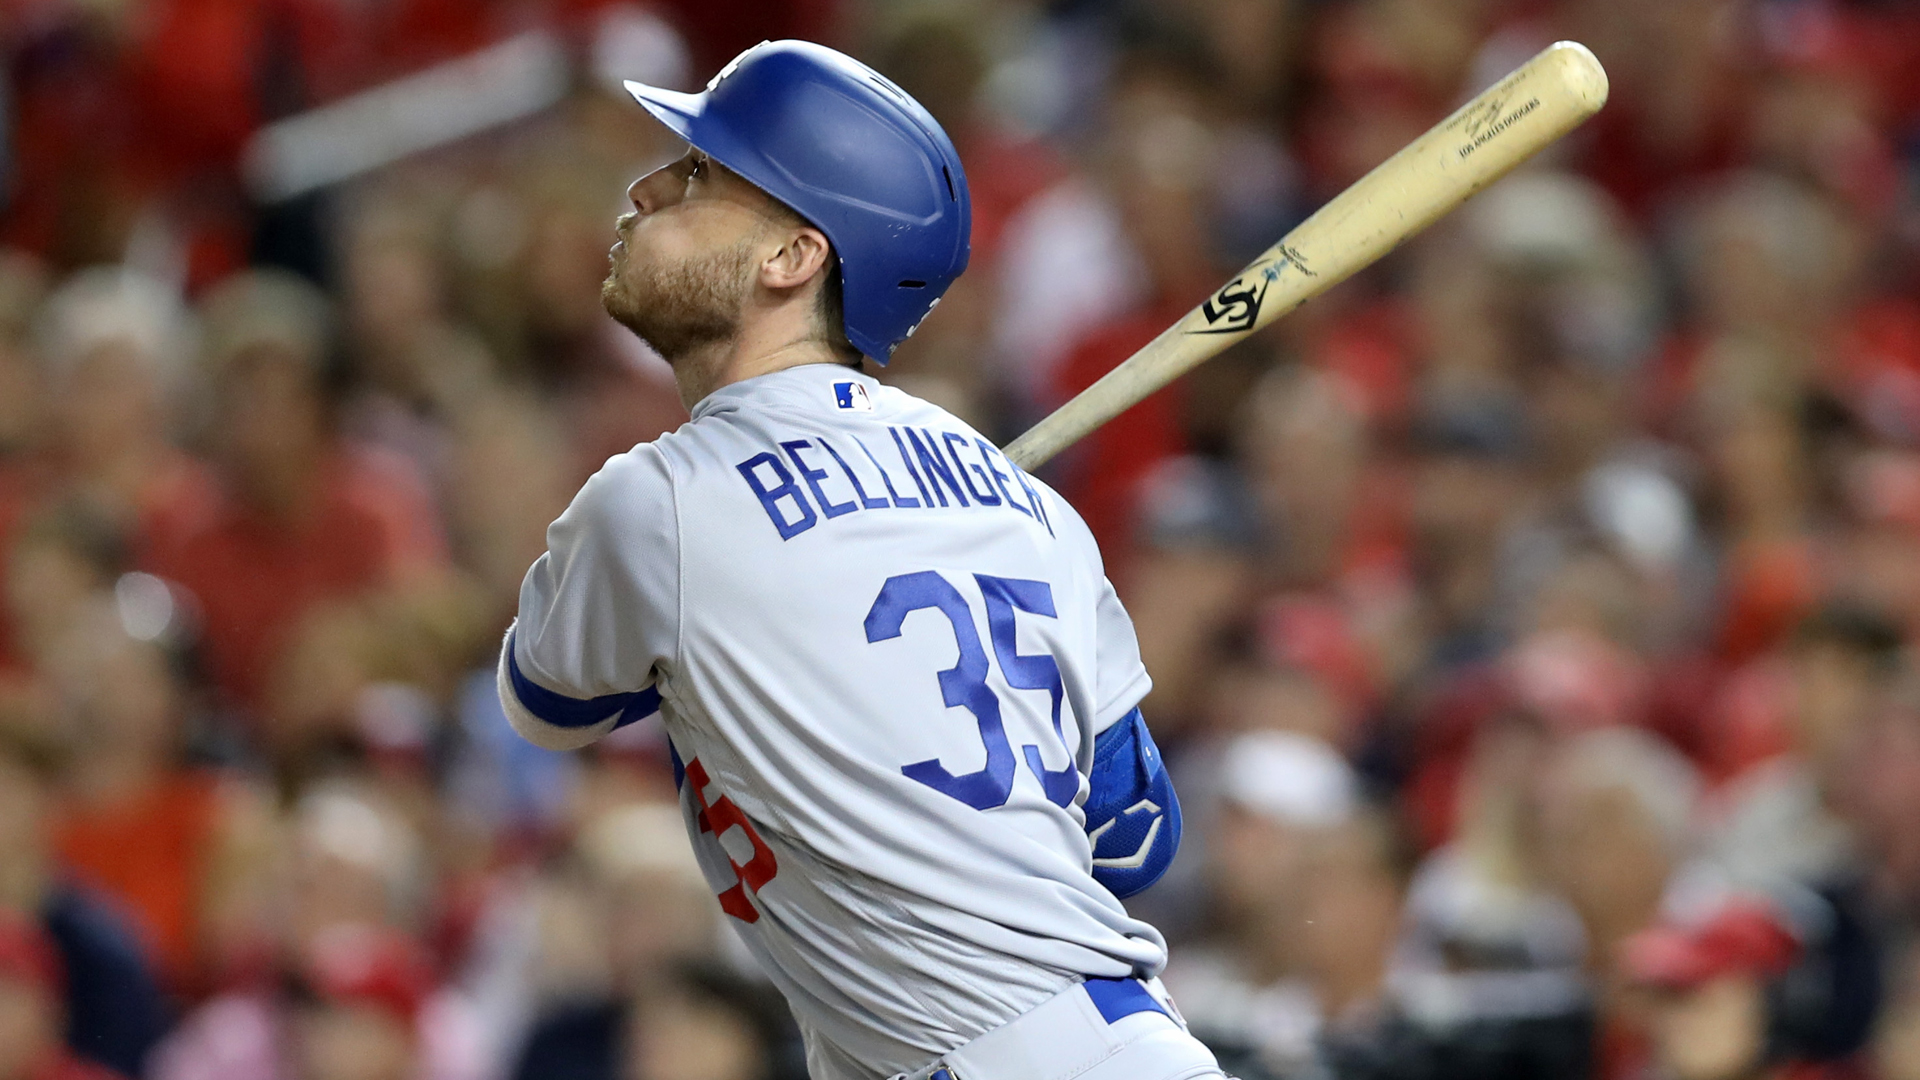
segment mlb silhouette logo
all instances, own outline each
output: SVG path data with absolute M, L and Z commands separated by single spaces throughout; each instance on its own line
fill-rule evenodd
M 836 403 L 840 409 L 846 410 L 870 412 L 874 409 L 868 392 L 862 384 L 855 382 L 838 382 L 833 385 Z

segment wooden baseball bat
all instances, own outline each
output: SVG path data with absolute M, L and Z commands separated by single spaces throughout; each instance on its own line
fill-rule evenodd
M 1594 54 L 1579 42 L 1563 41 L 1551 45 L 1343 191 L 1165 332 L 1008 445 L 1004 452 L 1023 468 L 1034 468 L 1172 380 L 1370 264 L 1594 114 L 1606 101 L 1609 81 Z

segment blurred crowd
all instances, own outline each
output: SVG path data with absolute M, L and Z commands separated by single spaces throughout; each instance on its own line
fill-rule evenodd
M 1894 0 L 0 0 L 0 1076 L 0 1080 L 794 1080 L 805 1073 L 790 1020 L 736 943 L 687 850 L 660 729 L 639 724 L 579 755 L 541 752 L 510 733 L 493 685 L 495 651 L 548 523 L 601 461 L 686 419 L 665 365 L 601 314 L 598 286 L 626 182 L 681 150 L 617 90 L 621 77 L 692 88 L 758 39 L 808 36 L 865 58 L 927 104 L 958 144 L 974 195 L 973 266 L 881 375 L 1005 440 L 1131 353 L 1328 198 L 1545 43 L 1586 41 L 1611 72 L 1612 102 L 1584 129 L 1387 259 L 1128 412 L 1046 470 L 1095 530 L 1156 684 L 1144 707 L 1187 806 L 1186 842 L 1170 876 L 1131 905 L 1174 940 L 1167 982 L 1194 1029 L 1246 1080 L 1920 1080 L 1920 9 Z M 560 46 L 566 82 L 548 108 L 316 190 L 278 195 L 251 167 L 267 127 L 530 32 Z

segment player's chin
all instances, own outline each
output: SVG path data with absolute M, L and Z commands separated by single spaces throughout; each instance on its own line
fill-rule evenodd
M 678 354 L 675 350 L 677 337 L 662 326 L 657 310 L 650 310 L 615 274 L 608 277 L 603 283 L 601 296 L 603 309 L 617 323 L 638 337 L 671 363 Z
M 615 320 L 624 324 L 630 324 L 636 306 L 633 298 L 622 282 L 619 268 L 615 267 L 603 281 L 601 287 L 601 300 L 604 310 Z

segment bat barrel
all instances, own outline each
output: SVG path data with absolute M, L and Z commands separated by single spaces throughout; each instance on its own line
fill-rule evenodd
M 1609 87 L 1604 69 L 1586 46 L 1565 40 L 1548 47 L 1387 160 L 1321 208 L 1156 339 L 1006 447 L 1007 456 L 1023 467 L 1032 469 L 1174 379 L 1368 265 L 1583 122 L 1605 103 Z

